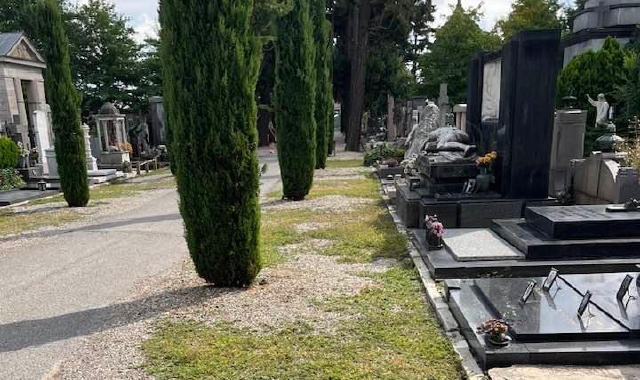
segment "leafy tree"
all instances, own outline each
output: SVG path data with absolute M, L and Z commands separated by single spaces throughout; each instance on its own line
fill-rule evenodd
M 55 136 L 55 150 L 62 191 L 67 202 L 70 207 L 85 207 L 90 199 L 86 164 L 84 135 L 81 129 L 81 123 L 79 111 L 79 95 L 73 86 L 70 67 L 69 44 L 64 28 L 59 4 L 54 0 L 45 0 L 37 7 L 35 27 L 42 42 L 42 51 L 47 63 L 47 67 L 45 71 L 45 89 L 47 98 L 51 107 L 53 132 Z
M 467 75 L 469 59 L 472 55 L 485 50 L 494 50 L 500 47 L 500 40 L 498 36 L 484 31 L 479 27 L 480 8 L 472 8 L 465 10 L 459 3 L 453 10 L 452 14 L 443 25 L 435 33 L 435 39 L 429 52 L 423 55 L 421 59 L 422 83 L 425 94 L 437 94 L 440 83 L 447 83 L 450 100 L 454 103 L 466 103 L 467 89 Z
M 329 69 L 330 69 L 329 63 L 333 58 L 330 43 L 330 30 L 328 22 L 326 18 L 326 4 L 325 0 L 311 0 L 311 10 L 314 34 L 314 38 L 316 51 L 315 56 L 316 92 L 315 105 L 314 109 L 316 126 L 316 169 L 322 169 L 326 167 L 326 161 L 329 148 L 328 143 L 330 133 L 333 129 L 333 91 Z
M 284 197 L 294 200 L 303 200 L 311 189 L 316 161 L 316 129 L 314 113 L 316 75 L 314 69 L 315 50 L 309 4 L 309 0 L 295 0 L 293 10 L 278 21 L 276 48 L 276 79 L 274 95 L 276 120 L 277 147 L 283 185 Z
M 162 64 L 160 56 L 160 42 L 159 38 L 147 38 L 142 46 L 140 53 L 140 61 L 137 66 L 139 82 L 137 86 L 137 91 L 140 98 L 145 99 L 154 96 L 162 96 L 163 90 L 162 83 Z
M 126 25 L 127 19 L 122 15 L 116 12 L 113 4 L 105 0 L 90 0 L 87 4 L 71 7 L 68 12 L 67 23 L 71 48 L 74 54 L 71 60 L 72 70 L 75 74 L 76 85 L 83 94 L 83 110 L 96 112 L 105 101 L 112 101 L 119 109 L 126 109 L 135 110 L 140 101 L 135 95 L 133 90 L 139 83 L 138 59 L 139 47 L 132 37 L 134 30 Z
M 619 43 L 609 36 L 600 50 L 596 51 L 590 50 L 575 57 L 568 64 L 560 73 L 558 78 L 557 105 L 562 105 L 562 98 L 566 96 L 575 96 L 578 100 L 578 108 L 588 110 L 587 128 L 585 142 L 585 152 L 591 152 L 596 138 L 601 135 L 603 131 L 595 129 L 596 110 L 587 102 L 587 93 L 595 98 L 599 93 L 604 93 L 610 105 L 616 105 L 623 99 L 616 94 L 616 89 L 625 84 L 626 74 L 624 69 L 625 59 L 625 54 Z
M 557 0 L 516 0 L 511 6 L 511 13 L 505 18 L 498 21 L 495 28 L 504 39 L 508 40 L 519 31 L 527 29 L 550 29 L 557 28 L 564 29 L 565 25 L 563 21 L 559 16 L 562 7 Z
M 357 151 L 360 147 L 360 130 L 363 111 L 372 107 L 380 107 L 386 100 L 386 94 L 393 91 L 399 83 L 388 81 L 381 83 L 372 80 L 372 73 L 369 71 L 372 67 L 378 70 L 373 76 L 381 76 L 385 72 L 394 74 L 384 76 L 388 79 L 395 78 L 406 80 L 405 69 L 398 66 L 397 56 L 412 60 L 411 49 L 417 49 L 416 45 L 409 42 L 410 32 L 423 33 L 430 19 L 433 8 L 429 2 L 424 0 L 400 0 L 391 2 L 383 0 L 338 0 L 335 5 L 334 14 L 334 27 L 337 38 L 334 74 L 334 83 L 337 88 L 336 94 L 342 104 L 342 126 L 346 126 L 347 138 L 347 149 Z M 375 51 L 375 62 L 371 63 L 370 51 Z M 378 92 L 380 96 L 367 97 L 372 93 Z M 422 36 L 419 44 L 427 43 Z M 382 51 L 386 52 L 383 57 L 377 55 Z
M 430 46 L 429 35 L 434 30 L 430 27 L 430 23 L 434 21 L 435 8 L 432 4 L 431 0 L 422 1 L 415 2 L 414 10 L 410 15 L 410 23 L 411 27 L 409 35 L 411 47 L 407 55 L 407 61 L 411 63 L 411 73 L 416 79 L 420 55 Z
M 172 166 L 175 165 L 181 212 L 184 221 L 187 244 L 198 274 L 208 282 L 218 286 L 243 286 L 251 283 L 261 268 L 258 246 L 259 221 L 257 141 L 255 88 L 258 74 L 260 47 L 251 30 L 252 0 L 226 0 L 213 5 L 207 0 L 162 0 L 160 4 L 161 42 L 165 98 L 169 123 L 172 131 Z

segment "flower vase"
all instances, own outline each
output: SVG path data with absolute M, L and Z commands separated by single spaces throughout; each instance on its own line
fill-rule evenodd
M 486 340 L 491 344 L 498 347 L 503 347 L 509 345 L 511 341 L 511 337 L 504 333 L 497 335 L 486 335 Z
M 489 190 L 491 182 L 491 174 L 486 167 L 480 167 L 480 172 L 481 173 L 476 176 L 476 187 L 478 192 L 486 192 Z

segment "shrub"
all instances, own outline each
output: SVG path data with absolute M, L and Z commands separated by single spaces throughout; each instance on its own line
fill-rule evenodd
M 88 179 L 85 154 L 85 144 L 84 135 L 81 129 L 80 109 L 80 97 L 73 85 L 70 67 L 69 44 L 62 20 L 60 6 L 56 0 L 46 0 L 39 4 L 36 20 L 37 29 L 42 40 L 43 52 L 47 62 L 47 67 L 45 71 L 46 97 L 51 106 L 53 131 L 55 135 L 55 150 L 62 191 L 67 202 L 70 207 L 85 207 L 88 203 L 90 194 L 88 184 Z
M 604 132 L 595 128 L 596 109 L 587 102 L 587 93 L 594 99 L 600 93 L 604 93 L 610 105 L 617 106 L 617 103 L 624 99 L 616 98 L 618 88 L 626 83 L 625 60 L 625 54 L 619 43 L 615 39 L 608 37 L 603 46 L 598 52 L 590 50 L 575 57 L 569 63 L 560 73 L 558 78 L 557 105 L 562 107 L 562 98 L 566 96 L 575 96 L 578 101 L 577 107 L 588 111 L 585 142 L 585 153 L 590 154 L 594 147 L 596 139 Z
M 279 20 L 277 30 L 276 49 L 276 81 L 274 91 L 276 122 L 277 147 L 283 185 L 283 197 L 295 200 L 305 199 L 311 189 L 316 161 L 316 128 L 314 114 L 315 93 L 314 46 L 312 39 L 313 32 L 310 17 L 309 0 L 294 0 L 294 6 L 291 12 Z
M 326 18 L 326 4 L 324 0 L 312 0 L 311 12 L 314 29 L 314 39 L 316 47 L 315 56 L 316 91 L 314 113 L 315 111 L 316 131 L 316 169 L 324 169 L 326 166 L 326 160 L 330 148 L 329 143 L 329 139 L 334 137 L 329 134 L 333 132 L 333 89 L 330 72 L 332 59 L 332 53 L 330 41 L 330 26 Z
M 187 244 L 198 275 L 215 286 L 244 286 L 252 283 L 261 268 L 258 244 L 260 219 L 257 147 L 257 110 L 255 91 L 259 70 L 260 45 L 251 31 L 252 0 L 232 0 L 212 2 L 205 0 L 163 0 L 160 4 L 161 40 L 161 56 L 163 67 L 165 104 L 171 133 L 168 146 L 171 154 L 171 168 L 175 171 Z
M 364 161 L 364 166 L 371 166 L 379 161 L 381 162 L 387 159 L 395 159 L 399 162 L 404 160 L 405 149 L 395 148 L 391 147 L 383 143 L 369 151 L 365 154 Z
M 9 169 L 0 169 L 0 190 L 9 190 L 26 186 L 25 182 L 17 170 L 11 168 Z
M 18 163 L 20 154 L 20 148 L 12 140 L 7 137 L 0 137 L 0 169 L 6 169 L 10 168 L 12 169 L 16 167 Z

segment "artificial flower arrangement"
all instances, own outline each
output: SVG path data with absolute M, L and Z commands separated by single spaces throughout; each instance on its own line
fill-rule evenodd
M 426 238 L 428 245 L 429 249 L 440 249 L 443 247 L 444 227 L 442 223 L 438 221 L 438 219 L 436 215 L 432 216 L 427 216 L 425 219 L 426 234 Z
M 476 159 L 476 165 L 481 168 L 490 168 L 493 164 L 497 158 L 498 156 L 497 152 L 493 151 L 493 152 L 487 154 L 483 156 Z
M 501 346 L 506 345 L 512 340 L 507 334 L 509 330 L 509 325 L 505 321 L 496 319 L 491 319 L 486 321 L 482 325 L 477 328 L 478 332 L 486 334 L 488 339 L 490 343 Z

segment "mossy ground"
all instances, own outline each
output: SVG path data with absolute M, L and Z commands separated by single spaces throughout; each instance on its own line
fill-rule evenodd
M 303 320 L 273 332 L 259 333 L 242 330 L 227 324 L 218 324 L 212 327 L 194 323 L 162 323 L 142 347 L 146 357 L 145 370 L 159 379 L 455 379 L 461 378 L 459 361 L 448 339 L 444 337 L 429 306 L 424 299 L 424 293 L 416 269 L 400 264 L 406 256 L 406 240 L 397 230 L 379 196 L 377 182 L 373 179 L 359 177 L 341 182 L 339 187 L 327 180 L 327 186 L 314 186 L 309 198 L 336 195 L 371 198 L 371 202 L 337 212 L 308 208 L 303 201 L 295 210 L 267 210 L 262 213 L 261 249 L 265 265 L 273 267 L 290 258 L 284 257 L 279 248 L 283 246 L 315 239 L 326 239 L 334 242 L 329 248 L 318 253 L 338 256 L 342 262 L 371 262 L 379 258 L 399 259 L 398 264 L 387 272 L 375 274 L 361 273 L 374 279 L 377 285 L 366 289 L 355 296 L 340 296 L 321 301 L 309 300 L 324 310 L 350 316 L 334 331 L 316 331 Z M 301 224 L 312 223 L 323 227 L 308 230 L 295 228 Z

